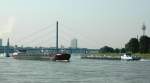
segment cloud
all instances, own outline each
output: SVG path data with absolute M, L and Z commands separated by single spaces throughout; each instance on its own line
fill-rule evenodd
M 3 25 L 0 25 L 0 36 L 3 36 L 5 34 L 10 34 L 12 31 L 15 24 L 15 19 L 16 21 L 15 17 L 11 16 L 10 18 L 9 16 L 7 23 Z

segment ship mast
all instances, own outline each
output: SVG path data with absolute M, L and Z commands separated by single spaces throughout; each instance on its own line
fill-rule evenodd
M 58 49 L 58 20 L 56 23 L 56 52 L 57 54 L 59 50 Z

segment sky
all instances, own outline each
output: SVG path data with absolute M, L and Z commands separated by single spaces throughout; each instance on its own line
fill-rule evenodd
M 75 38 L 78 39 L 78 47 L 87 48 L 100 48 L 106 45 L 115 48 L 123 48 L 125 44 L 129 41 L 130 38 L 135 37 L 140 37 L 142 34 L 142 25 L 145 24 L 146 26 L 146 35 L 150 36 L 150 4 L 149 6 L 150 0 L 0 0 L 0 36 L 3 40 L 3 45 L 6 45 L 7 38 L 10 38 L 10 45 L 27 46 L 36 46 L 55 47 L 55 36 L 56 21 L 59 21 L 59 46 L 63 45 L 65 47 L 70 47 L 70 41 Z

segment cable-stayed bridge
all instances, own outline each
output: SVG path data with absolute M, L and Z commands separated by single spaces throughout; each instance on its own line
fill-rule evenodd
M 23 49 L 31 51 L 40 51 L 42 50 L 50 52 L 56 52 L 56 51 L 57 46 L 54 45 L 58 42 L 57 41 L 54 41 L 57 39 L 56 28 L 55 29 L 56 25 L 54 22 L 53 24 L 45 26 L 42 26 L 40 29 L 36 30 L 33 32 L 25 36 L 20 38 L 13 41 L 13 44 L 16 45 L 12 47 L 7 45 L 8 46 L 2 47 L 1 46 L 0 51 L 3 52 L 8 52 L 8 49 L 10 53 L 11 52 L 12 52 L 16 50 L 20 50 Z M 85 34 L 74 32 L 76 31 L 72 30 L 73 29 L 63 24 L 59 23 L 59 27 L 62 27 L 60 28 L 59 29 L 59 34 L 58 32 L 59 36 L 57 37 L 59 37 L 58 41 L 59 41 L 58 48 L 59 53 L 60 52 L 63 50 L 64 50 L 69 53 L 88 53 L 92 51 L 92 52 L 95 51 L 93 52 L 98 52 L 99 49 L 95 49 L 81 48 L 71 48 L 69 47 L 70 43 L 70 39 L 73 38 L 80 37 L 80 39 L 84 40 L 84 41 L 88 46 L 88 44 L 92 44 L 96 42 L 94 41 L 89 40 L 88 41 L 87 36 L 83 35 Z M 20 48 L 19 46 L 20 44 Z M 8 42 L 9 44 L 9 41 Z M 9 46 L 9 49 L 8 48 Z

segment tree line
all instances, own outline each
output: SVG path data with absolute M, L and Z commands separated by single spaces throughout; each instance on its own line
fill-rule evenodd
M 99 53 L 125 53 L 126 52 L 125 48 L 120 48 L 122 49 L 116 48 L 114 50 L 114 48 L 107 46 L 105 46 L 99 49 Z
M 120 48 L 122 49 L 116 48 L 114 50 L 114 48 L 107 46 L 105 46 L 99 49 L 99 52 L 102 53 L 124 53 L 128 52 L 133 53 L 150 53 L 150 37 L 143 35 L 145 36 L 141 36 L 140 39 L 136 38 L 132 38 L 129 40 L 130 41 L 125 44 L 125 48 Z
M 141 36 L 139 40 L 136 38 L 131 38 L 127 44 L 125 45 L 126 51 L 134 53 L 150 53 L 150 37 L 143 35 L 145 36 Z

